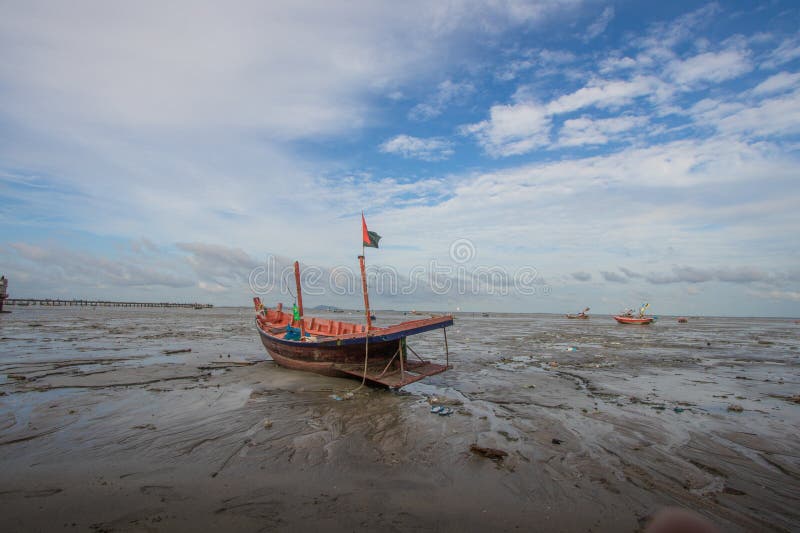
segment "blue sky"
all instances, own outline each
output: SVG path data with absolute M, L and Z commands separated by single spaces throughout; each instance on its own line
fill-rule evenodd
M 649 301 L 655 314 L 800 315 L 800 170 L 800 10 L 794 2 L 749 3 L 542 1 L 511 0 L 503 2 L 410 2 L 400 8 L 381 2 L 173 2 L 168 9 L 156 2 L 3 2 L 0 26 L 0 270 L 9 277 L 12 296 L 197 301 L 247 306 L 254 269 L 297 258 L 329 280 L 330 273 L 357 266 L 362 208 L 372 229 L 383 235 L 382 248 L 366 252 L 376 277 L 391 271 L 401 285 L 419 281 L 407 294 L 376 290 L 373 300 L 378 307 L 536 312 L 614 311 Z M 329 287 L 309 296 L 309 302 L 358 306 L 358 294 L 340 294 Z M 445 291 L 433 271 L 457 288 Z M 278 299 L 279 282 L 265 300 Z

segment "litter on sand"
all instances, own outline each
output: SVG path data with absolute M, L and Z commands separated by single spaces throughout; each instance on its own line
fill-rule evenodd
M 164 350 L 162 352 L 163 354 L 168 355 L 183 353 L 187 353 L 192 351 L 191 348 L 186 348 L 184 349 Z
M 498 449 L 478 446 L 477 444 L 472 444 L 470 447 L 470 451 L 474 453 L 493 460 L 501 460 L 505 457 L 508 456 L 508 452 Z

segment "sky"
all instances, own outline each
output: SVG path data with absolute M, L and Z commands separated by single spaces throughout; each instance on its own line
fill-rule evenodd
M 10 297 L 199 302 L 245 307 L 256 294 L 268 304 L 293 301 L 292 261 L 301 260 L 305 303 L 356 308 L 362 304 L 358 271 L 362 210 L 370 230 L 381 234 L 380 249 L 366 248 L 371 302 L 376 308 L 514 312 L 615 312 L 647 302 L 656 315 L 800 316 L 800 7 L 796 2 L 490 1 L 329 2 L 325 1 L 140 2 L 0 0 L 0 271 L 8 277 Z

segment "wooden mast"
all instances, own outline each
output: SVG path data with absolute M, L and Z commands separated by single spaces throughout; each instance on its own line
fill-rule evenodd
M 304 319 L 304 315 L 303 308 L 301 287 L 299 266 L 299 262 L 295 260 L 294 265 L 294 270 L 296 282 L 297 300 L 300 319 L 301 339 L 305 338 Z
M 363 254 L 363 244 L 362 247 L 362 255 L 359 256 L 360 267 L 362 280 L 362 288 L 364 299 L 366 317 L 367 331 L 368 333 L 371 329 L 371 317 L 369 303 L 367 284 L 367 280 L 365 270 L 365 258 Z

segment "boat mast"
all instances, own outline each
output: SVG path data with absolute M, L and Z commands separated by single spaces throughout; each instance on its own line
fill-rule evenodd
M 299 266 L 299 262 L 295 260 L 294 265 L 294 270 L 296 282 L 297 299 L 298 309 L 300 319 L 301 339 L 305 338 L 304 319 L 304 315 L 303 308 L 301 287 Z
M 359 256 L 360 267 L 362 280 L 362 289 L 364 298 L 365 312 L 366 316 L 367 332 L 369 332 L 371 328 L 371 320 L 369 302 L 367 286 L 367 280 L 365 270 L 365 266 L 364 247 L 362 243 L 362 255 Z

